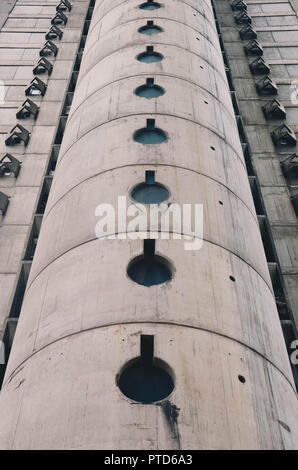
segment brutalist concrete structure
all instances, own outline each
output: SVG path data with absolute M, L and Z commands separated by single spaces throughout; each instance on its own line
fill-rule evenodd
M 283 99 L 262 110 L 269 102 L 256 94 L 261 90 L 280 91 L 271 78 L 261 73 L 255 85 L 253 71 L 267 71 L 266 43 L 255 41 L 253 23 L 248 36 L 255 43 L 242 43 L 238 30 L 250 24 L 249 10 L 257 5 L 290 6 L 290 2 L 242 2 L 231 5 L 225 1 L 169 0 L 160 2 L 135 0 L 60 1 L 18 1 L 7 10 L 0 35 L 0 51 L 5 52 L 0 67 L 6 92 L 1 109 L 1 150 L 5 167 L 0 182 L 2 213 L 0 232 L 2 298 L 0 302 L 2 333 L 8 359 L 0 396 L 0 449 L 298 449 L 298 410 L 295 384 L 287 350 L 295 334 L 294 274 L 289 283 L 284 268 L 281 248 L 288 247 L 298 223 L 291 205 L 292 223 L 276 230 L 269 209 L 275 198 L 264 180 L 263 161 L 275 168 L 286 192 L 286 183 L 273 146 L 283 146 L 286 159 L 295 152 L 295 128 L 283 120 L 289 109 Z M 109 236 L 97 238 L 98 204 L 111 204 L 117 212 L 118 196 L 125 196 L 132 210 L 138 201 L 148 202 L 147 187 L 154 188 L 169 210 L 175 204 L 204 204 L 204 225 L 202 249 L 186 251 L 176 224 L 172 223 L 170 239 L 128 237 L 119 222 Z M 278 115 L 277 125 L 267 129 L 266 113 Z M 291 9 L 291 27 L 298 31 L 296 10 Z M 250 64 L 263 54 L 265 60 Z

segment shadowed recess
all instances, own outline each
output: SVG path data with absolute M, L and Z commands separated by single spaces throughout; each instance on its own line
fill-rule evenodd
M 138 29 L 138 32 L 142 34 L 146 34 L 150 35 L 159 33 L 163 31 L 164 30 L 160 27 L 156 25 L 155 25 L 153 21 L 147 21 L 147 24 L 143 26 Z
M 137 60 L 142 62 L 149 63 L 158 62 L 162 60 L 163 59 L 163 55 L 155 51 L 153 46 L 147 46 L 146 51 L 141 53 L 137 56 Z
M 165 186 L 159 183 L 155 182 L 155 171 L 146 171 L 145 176 L 145 182 L 140 183 L 136 187 L 132 189 L 131 193 L 131 197 L 137 201 L 144 204 L 155 204 L 160 203 L 166 200 L 169 196 L 169 192 Z
M 166 133 L 161 129 L 155 127 L 155 120 L 153 119 L 147 119 L 147 127 L 140 129 L 139 129 L 134 133 L 133 137 L 136 142 L 144 144 L 159 144 L 163 142 L 167 139 Z
M 118 382 L 119 387 L 122 393 L 129 398 L 135 401 L 146 404 L 153 403 L 164 399 L 170 395 L 174 388 L 174 382 L 172 377 L 169 372 L 169 368 L 165 362 L 154 357 L 154 336 L 148 335 L 141 335 L 141 352 L 140 357 L 128 362 L 119 377 Z
M 172 272 L 168 261 L 163 257 L 155 255 L 155 240 L 144 240 L 144 254 L 137 257 L 129 263 L 127 270 L 128 276 L 135 282 L 141 285 L 148 287 L 155 285 L 161 284 L 172 279 Z
M 162 5 L 160 3 L 156 2 L 153 0 L 147 0 L 147 2 L 142 3 L 139 7 L 140 9 L 149 10 L 153 10 L 161 8 Z
M 161 96 L 166 92 L 163 88 L 158 85 L 154 84 L 154 78 L 147 78 L 146 83 L 146 84 L 140 86 L 135 90 L 135 94 L 140 97 L 144 97 L 149 99 L 152 98 Z

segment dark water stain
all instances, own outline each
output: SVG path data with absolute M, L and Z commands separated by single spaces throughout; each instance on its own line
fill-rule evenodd
M 172 436 L 172 438 L 176 440 L 177 441 L 178 449 L 182 448 L 181 447 L 180 442 L 180 437 L 178 425 L 178 419 L 180 408 L 173 404 L 168 400 L 166 400 L 161 403 L 158 404 L 162 409 L 167 422 L 170 428 Z
M 278 420 L 278 422 L 283 428 L 289 432 L 291 432 L 291 430 L 289 426 L 284 422 L 280 420 Z

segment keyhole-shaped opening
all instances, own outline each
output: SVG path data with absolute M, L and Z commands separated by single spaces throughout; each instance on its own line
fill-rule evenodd
M 146 25 L 139 28 L 138 31 L 139 33 L 143 34 L 147 34 L 151 35 L 153 34 L 157 34 L 163 31 L 163 30 L 160 26 L 153 24 L 155 23 L 151 20 L 148 20 Z
M 155 254 L 155 240 L 149 239 L 144 240 L 144 250 L 143 255 L 136 257 L 129 264 L 127 270 L 128 275 L 135 283 L 148 287 L 164 283 L 172 279 L 172 270 L 168 261 L 164 258 Z
M 142 62 L 149 63 L 158 62 L 162 60 L 163 59 L 163 55 L 155 51 L 153 46 L 147 46 L 146 49 L 146 51 L 141 53 L 137 56 L 137 60 Z
M 160 3 L 156 2 L 153 0 L 146 0 L 148 1 L 143 3 L 138 7 L 141 9 L 148 10 L 152 10 L 161 8 L 162 5 Z
M 145 171 L 145 182 L 143 182 L 134 187 L 131 192 L 131 197 L 138 202 L 145 204 L 155 204 L 160 203 L 166 200 L 169 196 L 169 192 L 165 186 L 155 181 L 155 171 Z
M 155 127 L 155 120 L 153 119 L 147 119 L 147 127 L 139 129 L 134 133 L 133 137 L 136 142 L 144 144 L 159 144 L 163 142 L 167 139 L 167 136 L 165 132 L 161 129 Z
M 149 99 L 152 98 L 162 96 L 165 92 L 165 90 L 161 87 L 160 86 L 155 84 L 154 82 L 154 78 L 147 78 L 146 80 L 146 84 L 140 86 L 135 90 L 135 94 L 140 97 L 144 97 Z
M 174 388 L 174 383 L 173 374 L 169 366 L 163 361 L 154 357 L 154 335 L 140 335 L 140 356 L 130 361 L 123 367 L 118 379 L 118 385 L 122 393 L 129 398 L 140 403 L 147 404 L 157 402 L 164 399 L 170 395 Z

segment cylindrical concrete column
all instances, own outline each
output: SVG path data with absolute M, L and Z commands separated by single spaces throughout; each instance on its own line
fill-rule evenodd
M 210 1 L 163 0 L 155 10 L 152 2 L 141 8 L 142 0 L 98 0 L 95 7 L 76 90 L 43 223 L 1 396 L 0 448 L 137 449 L 267 449 L 296 448 L 298 439 L 298 407 L 290 367 L 279 321 L 236 125 Z M 154 252 L 162 258 L 171 272 L 171 280 L 151 286 L 136 283 L 126 273 L 131 261 L 143 254 L 143 239 L 95 237 L 96 207 L 102 203 L 111 204 L 117 213 L 118 196 L 126 196 L 128 206 L 135 204 L 131 191 L 153 173 L 156 181 L 169 191 L 165 204 L 204 204 L 204 232 L 202 249 L 186 252 L 183 240 L 157 238 Z M 121 380 L 125 371 L 141 353 L 139 367 L 145 377 L 149 360 L 171 378 L 174 388 L 163 399 L 144 404 L 122 393 Z M 161 130 L 162 142 L 156 143 L 135 132 L 149 125 Z M 134 390 L 133 374 L 126 385 Z M 171 230 L 177 234 L 177 226 L 171 223 Z

